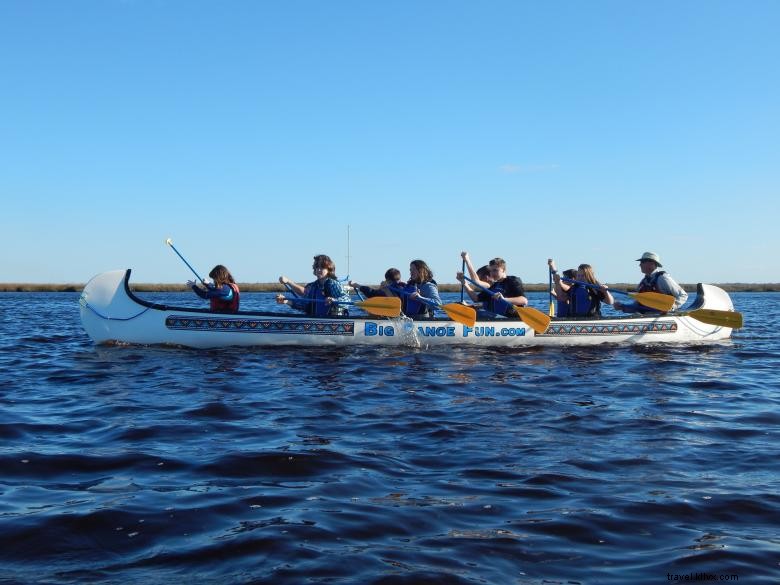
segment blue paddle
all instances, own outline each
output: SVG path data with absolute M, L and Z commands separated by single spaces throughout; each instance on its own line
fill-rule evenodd
M 289 283 L 283 283 L 283 284 L 288 291 L 295 297 L 298 298 L 299 296 Z
M 187 261 L 179 252 L 173 244 L 171 238 L 167 238 L 165 242 L 179 257 L 187 266 L 200 281 L 205 285 L 205 280 L 198 275 L 198 274 Z

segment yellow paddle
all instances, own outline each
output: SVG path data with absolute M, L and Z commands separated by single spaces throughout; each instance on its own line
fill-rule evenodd
M 734 311 L 729 311 L 710 309 L 698 309 L 694 310 L 677 313 L 672 313 L 672 315 L 679 316 L 688 316 L 707 324 L 736 329 L 743 327 L 743 317 L 741 313 Z
M 476 320 L 476 310 L 472 307 L 467 306 L 459 303 L 450 303 L 436 306 L 443 310 L 453 320 L 469 327 L 474 327 Z
M 547 329 L 551 320 L 550 316 L 546 315 L 542 312 L 532 307 L 525 306 L 527 307 L 513 306 L 520 319 L 530 326 L 538 334 L 543 334 Z
M 438 309 L 442 309 L 448 316 L 452 320 L 473 328 L 476 321 L 476 310 L 472 307 L 467 306 L 459 303 L 454 303 L 440 304 L 418 297 L 416 300 L 424 304 Z M 392 291 L 409 296 L 409 293 L 397 287 L 391 287 Z
M 392 317 L 399 317 L 401 310 L 401 300 L 396 297 L 388 297 L 378 296 L 369 298 L 363 301 L 352 302 L 352 304 L 361 308 L 370 314 L 379 316 Z
M 361 308 L 372 315 L 391 317 L 399 317 L 401 310 L 401 302 L 399 298 L 395 297 L 389 297 L 377 296 L 361 301 L 337 301 L 338 304 L 353 305 Z M 306 302 L 325 303 L 325 299 L 309 299 L 300 297 L 289 300 L 296 302 Z

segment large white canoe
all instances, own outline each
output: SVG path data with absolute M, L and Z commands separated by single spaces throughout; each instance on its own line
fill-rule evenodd
M 359 316 L 324 318 L 305 317 L 289 312 L 240 312 L 233 314 L 215 313 L 205 309 L 179 307 L 153 303 L 136 297 L 129 288 L 130 269 L 102 273 L 88 282 L 80 296 L 81 318 L 85 330 L 95 343 L 163 344 L 199 348 L 293 345 L 308 346 L 393 345 L 423 346 L 462 345 L 509 347 L 540 345 L 593 345 L 607 342 L 627 344 L 713 342 L 729 338 L 733 328 L 704 322 L 689 314 L 704 314 L 708 310 L 728 317 L 733 308 L 729 295 L 720 288 L 705 284 L 698 284 L 698 295 L 692 306 L 683 313 L 651 316 L 626 316 L 587 320 L 554 320 L 542 335 L 520 321 L 498 318 L 478 321 L 472 328 L 446 318 L 416 321 L 404 317 L 394 318 Z

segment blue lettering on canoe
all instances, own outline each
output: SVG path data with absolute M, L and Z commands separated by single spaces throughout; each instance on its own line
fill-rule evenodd
M 442 326 L 438 327 L 430 326 L 418 326 L 418 333 L 423 336 L 428 337 L 455 337 L 455 326 Z
M 365 322 L 364 335 L 367 336 L 394 336 L 394 330 L 393 326 L 389 325 L 379 325 L 373 322 Z
M 508 327 L 502 328 L 497 331 L 495 327 L 491 326 L 480 326 L 472 328 L 467 326 L 463 326 L 463 336 L 464 338 L 470 335 L 477 337 L 502 337 L 525 336 L 526 329 L 522 327 Z

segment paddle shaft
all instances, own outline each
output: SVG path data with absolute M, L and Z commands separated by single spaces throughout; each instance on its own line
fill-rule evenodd
M 283 283 L 286 289 L 297 298 L 299 298 L 299 297 L 298 293 L 296 293 L 292 286 L 288 283 L 287 282 Z
M 200 281 L 205 284 L 205 280 L 199 276 L 197 272 L 194 269 L 176 248 L 169 239 L 166 243 L 171 247 L 171 248 L 179 257 Z
M 461 297 L 460 301 L 462 305 L 464 303 L 465 283 L 466 282 L 462 282 L 460 295 Z M 465 275 L 466 263 L 465 256 L 462 260 L 462 266 L 461 273 Z
M 478 288 L 482 291 L 492 296 L 498 293 L 497 291 L 493 291 L 487 288 L 486 288 L 470 278 L 464 275 L 464 280 L 467 281 Z M 516 306 L 510 302 L 505 299 L 502 300 L 509 305 Z
M 555 316 L 555 307 L 553 293 L 553 275 L 552 268 L 548 266 L 549 286 L 548 288 L 549 292 L 549 316 Z
M 414 299 L 428 306 L 437 308 L 441 308 L 442 305 L 430 300 L 424 298 L 420 296 Z M 414 292 L 409 292 L 403 289 L 397 287 L 391 286 L 387 287 L 394 293 L 406 296 L 410 296 Z
M 361 292 L 359 286 L 354 286 L 353 289 L 354 291 L 357 295 L 360 300 L 365 300 L 365 298 Z
M 574 279 L 562 278 L 563 282 L 576 284 L 584 286 L 590 288 L 598 289 L 600 290 L 602 286 L 582 281 L 579 281 Z M 619 290 L 608 288 L 609 292 L 614 293 L 621 294 L 629 297 L 636 293 L 631 293 Z
M 328 303 L 327 299 L 317 299 L 297 297 L 292 299 L 287 299 L 296 302 L 303 302 L 324 303 Z M 360 305 L 367 301 L 333 301 L 333 303 L 337 304 Z

